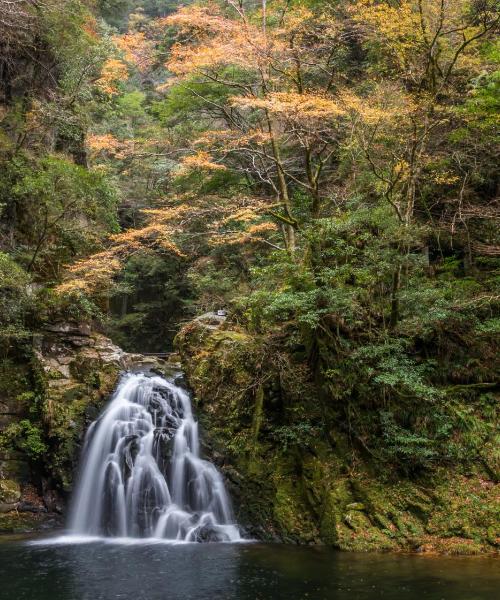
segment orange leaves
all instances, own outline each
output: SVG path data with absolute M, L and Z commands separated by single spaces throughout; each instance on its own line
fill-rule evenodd
M 152 41 L 147 39 L 145 33 L 141 31 L 131 32 L 122 35 L 114 36 L 113 40 L 116 45 L 124 54 L 125 60 L 135 66 L 141 71 L 147 71 L 152 65 L 154 61 L 154 57 L 153 53 L 154 47 Z
M 221 64 L 228 63 L 228 58 L 231 54 L 228 54 L 229 48 L 224 47 L 224 45 L 214 43 L 210 45 L 206 46 L 192 48 L 177 44 L 172 47 L 170 54 L 170 58 L 166 65 L 171 72 L 177 75 L 187 75 L 204 68 L 211 68 Z
M 259 146 L 267 144 L 271 141 L 271 137 L 269 133 L 264 131 L 251 129 L 245 132 L 239 131 L 235 131 L 228 129 L 223 129 L 219 130 L 211 130 L 206 132 L 195 140 L 193 143 L 194 146 L 203 146 L 211 148 L 219 147 L 225 150 L 233 150 L 248 146 L 252 144 Z
M 226 170 L 225 166 L 213 161 L 208 152 L 200 150 L 194 154 L 186 156 L 182 159 L 180 170 L 181 175 L 182 174 L 190 170 L 197 169 L 212 171 L 219 171 Z
M 55 288 L 56 292 L 61 295 L 77 293 L 92 294 L 104 291 L 108 289 L 113 278 L 119 271 L 122 265 L 121 260 L 115 255 L 113 250 L 108 250 L 103 252 L 97 253 L 90 257 L 72 264 L 68 269 L 68 278 Z
M 119 140 L 111 134 L 104 134 L 100 135 L 89 135 L 86 139 L 86 143 L 93 156 L 101 155 L 113 157 L 119 160 L 131 155 L 134 149 L 134 144 L 133 140 Z
M 219 7 L 214 3 L 209 3 L 204 6 L 198 5 L 187 6 L 179 8 L 176 13 L 166 17 L 157 19 L 156 23 L 158 27 L 166 27 L 173 26 L 179 29 L 183 33 L 193 33 L 199 36 L 203 36 L 225 33 L 232 31 L 232 23 L 221 15 Z
M 109 237 L 110 247 L 68 267 L 66 280 L 56 288 L 57 293 L 62 294 L 79 292 L 91 295 L 108 294 L 113 285 L 113 281 L 125 262 L 133 253 L 148 249 L 156 251 L 165 252 L 178 256 L 183 256 L 182 252 L 173 240 L 173 235 L 176 230 L 175 221 L 184 214 L 184 206 L 177 209 L 154 210 L 144 211 L 148 218 L 146 225 L 136 229 L 131 229 Z
M 96 81 L 96 85 L 105 93 L 109 95 L 114 95 L 118 93 L 118 83 L 128 79 L 128 69 L 126 64 L 122 61 L 114 58 L 110 58 L 103 65 L 100 78 Z
M 345 109 L 334 99 L 325 95 L 309 93 L 276 92 L 267 94 L 267 96 L 261 98 L 257 97 L 235 96 L 231 98 L 231 105 L 246 108 L 254 108 L 263 109 L 275 114 L 280 114 L 288 117 L 320 119 L 336 117 L 345 113 Z
M 305 92 L 306 93 L 280 92 L 269 93 L 264 97 L 235 96 L 230 99 L 231 105 L 240 108 L 264 110 L 276 116 L 304 124 L 308 121 L 332 121 L 340 117 L 356 117 L 367 123 L 376 123 L 394 116 L 395 111 L 401 111 L 401 103 L 391 102 L 391 98 L 384 98 L 375 94 L 368 98 L 358 96 L 348 90 L 341 90 L 334 95 Z
M 82 26 L 83 31 L 92 39 L 94 40 L 98 39 L 97 24 L 96 18 L 89 14 L 86 18 Z
M 170 58 L 166 65 L 171 72 L 179 76 L 185 76 L 206 69 L 213 69 L 219 66 L 228 65 L 236 65 L 244 69 L 253 70 L 263 66 L 267 61 L 267 54 L 270 42 L 261 29 L 245 19 L 235 20 L 222 16 L 216 4 L 207 7 L 193 6 L 182 8 L 174 14 L 161 20 L 162 25 L 177 27 L 182 34 L 189 33 L 192 41 L 188 45 L 184 42 L 175 44 L 171 50 Z
M 276 224 L 267 219 L 265 212 L 267 208 L 266 203 L 256 198 L 240 198 L 236 202 L 236 206 L 226 207 L 225 214 L 220 220 L 214 222 L 212 226 L 213 232 L 209 240 L 209 244 L 213 246 L 234 245 L 241 245 L 247 243 L 266 242 L 266 235 L 277 231 Z M 239 207 L 237 205 L 240 201 L 243 205 Z
M 270 208 L 268 199 L 244 196 L 234 196 L 230 198 L 221 198 L 214 196 L 206 196 L 200 197 L 188 195 L 184 197 L 165 200 L 163 206 L 142 211 L 145 218 L 144 226 L 133 229 L 129 229 L 109 237 L 109 247 L 68 267 L 66 280 L 55 289 L 60 294 L 81 293 L 97 296 L 109 295 L 113 287 L 115 278 L 129 257 L 138 252 L 148 251 L 166 253 L 182 258 L 188 253 L 195 254 L 200 246 L 206 250 L 206 244 L 212 246 L 239 245 L 247 243 L 267 243 L 275 247 L 267 238 L 276 233 L 277 227 L 266 213 Z

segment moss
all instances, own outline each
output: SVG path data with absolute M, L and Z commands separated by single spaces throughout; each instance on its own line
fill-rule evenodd
M 0 503 L 11 504 L 15 503 L 20 499 L 21 495 L 21 491 L 19 483 L 15 481 L 6 479 L 0 479 Z
M 252 438 L 254 445 L 257 445 L 259 435 L 262 424 L 263 414 L 264 392 L 262 385 L 257 388 L 255 395 L 255 403 L 253 412 L 252 433 Z
M 89 409 L 95 406 L 95 414 L 99 411 L 103 401 L 112 391 L 116 383 L 118 372 L 118 365 L 104 365 L 99 361 L 88 362 L 82 361 L 81 368 L 75 369 L 73 373 L 79 373 L 80 380 L 68 380 L 65 386 L 48 390 L 44 405 L 44 418 L 46 425 L 49 448 L 48 463 L 51 473 L 63 491 L 68 492 L 72 489 L 73 474 L 79 454 L 83 433 L 91 419 L 88 418 Z
M 305 365 L 291 363 L 278 346 L 273 347 L 260 338 L 237 331 L 210 329 L 197 321 L 183 328 L 176 341 L 211 449 L 225 457 L 225 469 L 235 468 L 239 475 L 231 490 L 237 505 L 238 518 L 259 537 L 301 543 L 326 543 L 348 551 L 429 551 L 458 553 L 492 552 L 499 537 L 495 524 L 499 522 L 494 496 L 495 484 L 476 475 L 460 476 L 454 471 L 439 470 L 426 479 L 408 478 L 391 479 L 391 473 L 382 469 L 383 465 L 357 451 L 348 436 L 336 426 L 334 405 L 328 405 L 327 421 L 323 420 L 318 391 Z M 307 436 L 284 436 L 279 433 L 296 431 L 298 427 L 315 433 Z
M 40 513 L 36 514 L 32 513 L 18 513 L 13 511 L 6 514 L 0 514 L 0 534 L 27 533 L 40 529 L 45 528 L 48 521 L 54 522 L 53 524 L 56 525 L 61 524 L 55 522 L 53 516 L 45 513 Z

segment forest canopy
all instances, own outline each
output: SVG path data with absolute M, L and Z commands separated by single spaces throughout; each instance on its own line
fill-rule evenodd
M 0 303 L 0 344 L 7 355 L 45 323 L 58 319 L 92 320 L 128 349 L 154 351 L 169 348 L 180 323 L 202 312 L 226 308 L 234 325 L 279 347 L 291 360 L 302 361 L 354 439 L 370 451 L 414 469 L 477 455 L 491 440 L 491 396 L 479 392 L 494 381 L 493 340 L 498 331 L 498 202 L 499 12 L 496 0 L 220 0 L 192 2 L 121 0 L 0 0 Z M 465 412 L 455 404 L 464 394 L 472 399 Z

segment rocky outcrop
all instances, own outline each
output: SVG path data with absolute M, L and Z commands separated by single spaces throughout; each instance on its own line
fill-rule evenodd
M 103 335 L 92 330 L 88 324 L 62 322 L 50 325 L 34 337 L 32 347 L 14 361 L 7 363 L 0 374 L 0 530 L 24 530 L 39 526 L 64 512 L 67 498 L 70 492 L 84 434 L 90 422 L 94 420 L 114 388 L 121 371 L 138 366 L 150 366 L 155 360 L 136 355 L 127 354 Z
M 99 333 L 92 332 L 88 325 L 82 324 L 61 323 L 53 325 L 37 337 L 34 342 L 35 356 L 43 374 L 44 392 L 41 414 L 47 447 L 47 454 L 44 461 L 48 475 L 51 479 L 48 488 L 60 490 L 64 494 L 71 490 L 73 473 L 76 466 L 83 434 L 87 426 L 97 415 L 104 402 L 115 386 L 120 371 L 126 369 L 130 363 L 129 356 L 107 338 Z
M 186 325 L 176 338 L 188 382 L 194 392 L 197 409 L 208 444 L 206 450 L 224 472 L 236 505 L 238 520 L 256 538 L 306 544 L 330 544 L 342 550 L 357 551 L 419 551 L 470 554 L 498 551 L 500 543 L 498 524 L 500 487 L 479 468 L 470 472 L 441 468 L 416 478 L 396 476 L 350 442 L 348 435 L 336 427 L 332 418 L 329 426 L 322 425 L 321 395 L 300 356 L 295 359 L 283 347 L 283 340 L 275 340 L 275 344 L 241 330 L 230 329 L 227 323 L 200 318 Z

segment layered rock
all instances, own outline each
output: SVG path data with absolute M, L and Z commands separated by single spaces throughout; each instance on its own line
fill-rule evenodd
M 70 491 L 84 433 L 89 423 L 95 418 L 115 386 L 120 372 L 141 358 L 127 354 L 104 336 L 91 330 L 87 324 L 61 322 L 51 325 L 34 337 L 31 349 L 10 363 L 2 374 L 0 411 L 0 530 L 29 529 L 64 511 L 66 500 Z

